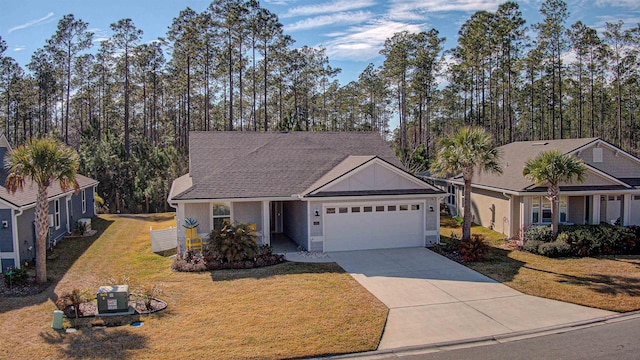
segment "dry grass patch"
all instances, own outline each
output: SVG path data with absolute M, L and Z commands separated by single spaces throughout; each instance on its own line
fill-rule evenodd
M 640 256 L 604 256 L 592 258 L 565 258 L 553 259 L 521 251 L 508 249 L 504 235 L 479 226 L 474 225 L 471 232 L 485 235 L 486 241 L 492 247 L 486 262 L 466 264 L 471 268 L 526 294 L 544 297 L 602 309 L 622 312 L 640 310 Z M 453 233 L 459 236 L 461 231 L 453 219 L 443 216 L 441 226 L 442 242 L 456 242 L 448 237 Z
M 312 356 L 363 351 L 376 349 L 386 320 L 387 308 L 335 264 L 314 264 L 286 263 L 266 268 L 195 273 L 179 273 L 170 271 L 171 259 L 150 253 L 149 228 L 167 227 L 173 223 L 173 213 L 159 216 L 102 216 L 92 224 L 101 230 L 94 239 L 66 240 L 60 244 L 60 257 L 49 264 L 50 273 L 57 283 L 41 295 L 24 298 L 0 298 L 0 323 L 17 325 L 1 327 L 0 335 L 5 349 L 10 349 L 11 358 L 165 358 L 266 359 Z M 162 283 L 163 298 L 169 305 L 168 310 L 143 318 L 145 325 L 140 328 L 125 327 L 82 330 L 74 334 L 62 334 L 50 329 L 51 313 L 55 308 L 54 302 L 58 295 L 75 287 L 95 290 L 110 278 L 128 277 L 135 283 Z M 72 241 L 85 241 L 81 247 Z

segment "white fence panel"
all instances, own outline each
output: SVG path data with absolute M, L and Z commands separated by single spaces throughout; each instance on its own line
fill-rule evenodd
M 150 230 L 152 252 L 160 252 L 177 248 L 178 244 L 177 235 L 177 228 L 168 228 L 170 229 L 156 230 Z

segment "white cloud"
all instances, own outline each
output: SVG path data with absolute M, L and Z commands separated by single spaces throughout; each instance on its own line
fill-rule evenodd
M 341 34 L 334 39 L 323 43 L 327 50 L 327 55 L 333 60 L 350 60 L 357 59 L 361 61 L 369 61 L 378 56 L 379 52 L 387 38 L 391 37 L 394 33 L 406 30 L 410 32 L 418 32 L 422 30 L 419 25 L 396 22 L 385 20 L 376 20 L 364 25 L 351 27 L 347 29 L 345 34 Z
M 26 46 L 24 45 L 21 45 L 17 46 L 12 50 L 17 52 L 20 51 L 25 50 L 26 48 Z
M 292 3 L 296 2 L 296 0 L 267 0 L 264 2 L 268 4 L 279 5 L 289 5 Z
M 437 0 L 425 0 L 421 1 L 409 0 L 392 0 L 388 6 L 388 15 L 391 20 L 423 20 L 429 13 L 455 11 L 463 11 L 468 12 L 482 10 L 496 10 L 503 0 L 451 0 L 447 1 Z
M 307 5 L 296 7 L 290 9 L 283 15 L 279 17 L 284 18 L 302 16 L 309 16 L 321 14 L 340 12 L 365 8 L 376 4 L 371 0 L 353 0 L 349 1 L 337 0 L 337 1 L 320 4 Z
M 33 26 L 46 21 L 54 16 L 54 12 L 50 12 L 45 16 L 43 17 L 38 19 L 32 20 L 23 24 L 19 25 L 13 27 L 8 30 L 8 33 L 12 33 L 13 31 L 20 30 Z
M 304 19 L 291 24 L 289 24 L 284 27 L 286 31 L 293 31 L 311 29 L 329 25 L 341 25 L 361 23 L 371 19 L 374 15 L 367 11 L 358 11 L 356 12 L 344 12 L 328 15 L 323 15 Z
M 634 9 L 640 8 L 640 3 L 636 0 L 597 0 L 596 5 L 600 7 L 612 6 L 617 7 L 623 7 L 627 8 Z

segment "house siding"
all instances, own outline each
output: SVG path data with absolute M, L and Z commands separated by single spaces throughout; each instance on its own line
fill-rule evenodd
M 323 190 L 326 191 L 349 191 L 372 190 L 410 189 L 414 189 L 418 187 L 414 182 L 400 176 L 395 172 L 379 164 L 373 164 L 364 168 L 331 186 Z
M 199 225 L 197 229 L 197 233 L 208 233 L 211 231 L 212 213 L 211 207 L 209 203 L 190 203 L 188 204 L 184 204 L 184 213 L 182 217 L 177 219 L 178 236 L 183 242 L 185 239 L 185 232 L 181 229 L 183 229 L 184 221 L 185 218 L 193 218 L 198 220 Z
M 286 235 L 299 245 L 305 249 L 308 249 L 308 238 L 307 203 L 300 201 L 287 201 L 283 203 L 283 230 L 285 235 Z
M 49 207 L 48 214 L 54 215 L 54 227 L 51 228 L 51 240 L 58 240 L 68 234 L 67 229 L 67 205 L 66 196 L 59 199 L 60 206 L 59 210 L 60 216 L 60 227 L 56 229 L 55 222 L 55 200 L 49 202 Z M 35 220 L 35 215 L 30 218 Z
M 12 226 L 11 215 L 12 212 L 11 209 L 0 209 L 0 221 L 7 221 L 8 227 L 5 229 L 0 226 L 0 252 L 13 252 L 14 250 Z
M 255 202 L 239 202 L 233 203 L 233 208 L 232 213 L 234 222 L 240 222 L 251 223 L 256 224 L 257 231 L 262 231 L 262 203 L 257 201 Z
M 507 235 L 510 237 L 518 236 L 520 234 L 520 230 L 521 222 L 520 215 L 521 196 L 511 195 L 511 218 L 506 217 L 506 218 L 502 217 L 502 221 L 504 225 L 509 227 L 510 231 Z
M 471 212 L 474 222 L 480 225 L 502 233 L 506 235 L 510 235 L 510 224 L 503 219 L 509 219 L 510 215 L 510 203 L 509 198 L 500 193 L 481 189 L 473 189 L 471 197 Z
M 586 223 L 585 216 L 585 196 L 568 196 L 568 222 L 576 224 L 582 224 Z
M 623 178 L 640 177 L 640 164 L 636 161 L 632 159 L 620 152 L 616 156 L 616 151 L 608 145 L 603 145 L 599 147 L 603 149 L 602 154 L 603 155 L 602 162 L 594 162 L 593 153 L 594 145 L 580 151 L 580 154 L 576 156 L 581 159 L 586 163 L 616 177 Z
M 29 261 L 35 257 L 35 227 L 34 223 L 35 215 L 35 208 L 31 208 L 23 211 L 21 215 L 17 217 L 17 232 L 20 254 L 20 258 L 24 261 Z M 32 246 L 32 250 L 28 248 Z

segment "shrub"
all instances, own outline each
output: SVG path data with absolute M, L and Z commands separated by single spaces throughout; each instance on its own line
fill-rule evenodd
M 458 227 L 461 227 L 462 226 L 464 221 L 463 217 L 457 216 L 453 218 L 457 224 Z
M 195 272 L 207 270 L 207 265 L 204 258 L 200 257 L 195 257 L 193 252 L 187 251 L 182 254 L 178 254 L 175 259 L 171 266 L 171 270 L 186 272 Z
M 135 291 L 136 298 L 144 303 L 146 309 L 151 311 L 151 301 L 157 297 L 162 294 L 163 291 L 161 286 L 157 284 L 146 284 L 138 287 Z
M 462 261 L 467 262 L 478 262 L 484 260 L 489 249 L 488 245 L 484 241 L 484 236 L 482 235 L 475 234 L 467 241 L 463 241 L 460 243 L 459 252 L 460 252 Z
M 554 240 L 553 232 L 551 228 L 547 226 L 532 226 L 525 230 L 524 235 L 524 240 L 536 240 L 544 242 L 550 242 Z
M 538 240 L 526 240 L 522 246 L 522 250 L 526 251 L 531 253 L 538 254 L 538 247 L 545 242 Z
M 231 224 L 227 223 L 221 230 L 215 230 L 211 232 L 210 238 L 212 239 L 211 244 L 211 250 L 220 254 L 225 262 L 235 262 L 240 261 L 253 260 L 258 252 L 258 248 L 255 237 L 248 229 L 248 224 L 242 223 Z
M 570 255 L 571 251 L 571 246 L 562 240 L 557 240 L 552 242 L 545 242 L 540 244 L 537 251 L 538 254 L 543 256 L 550 257 L 561 257 Z
M 4 281 L 6 286 L 10 288 L 14 286 L 21 286 L 26 284 L 28 280 L 28 275 L 26 269 L 22 268 L 8 268 L 4 273 Z
M 76 235 L 83 235 L 87 230 L 87 225 L 85 222 L 77 221 L 75 225 L 75 228 L 73 232 Z
M 76 318 L 78 318 L 78 311 L 80 304 L 84 303 L 91 299 L 91 296 L 88 290 L 80 290 L 76 288 L 69 292 L 65 293 L 58 298 L 56 305 L 59 309 L 64 311 L 68 306 L 73 306 L 75 313 Z

